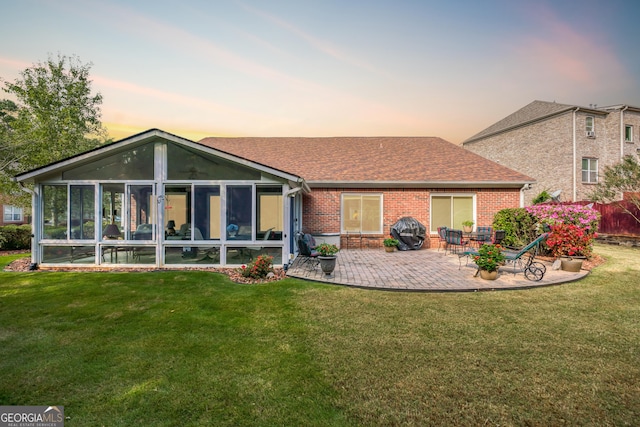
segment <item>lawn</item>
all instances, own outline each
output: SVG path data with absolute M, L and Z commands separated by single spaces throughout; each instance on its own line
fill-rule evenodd
M 640 270 L 638 250 L 599 245 L 595 250 L 609 260 L 584 280 L 560 286 L 522 291 L 467 293 L 398 293 L 344 288 L 288 279 L 268 285 L 241 285 L 230 282 L 226 276 L 204 272 L 97 273 L 0 272 L 0 405 L 64 405 L 67 426 L 108 426 L 293 425 L 318 426 L 387 425 L 637 425 L 640 415 Z M 11 259 L 0 257 L 0 268 Z

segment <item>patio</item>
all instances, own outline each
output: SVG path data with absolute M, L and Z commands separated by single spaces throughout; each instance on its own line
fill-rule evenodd
M 473 277 L 476 270 L 474 262 L 463 258 L 460 267 L 458 255 L 447 255 L 435 249 L 425 249 L 414 251 L 397 251 L 388 253 L 381 249 L 343 250 L 338 253 L 336 269 L 329 277 L 325 276 L 320 267 L 311 270 L 308 264 L 300 265 L 300 259 L 296 260 L 287 272 L 286 276 L 315 281 L 362 288 L 399 291 L 440 292 L 461 292 L 494 290 L 523 289 L 561 284 L 578 280 L 586 276 L 589 272 L 585 270 L 575 273 L 552 269 L 550 262 L 545 262 L 547 271 L 542 280 L 537 282 L 527 280 L 521 271 L 513 274 L 511 265 L 501 268 L 499 278 L 494 281 Z

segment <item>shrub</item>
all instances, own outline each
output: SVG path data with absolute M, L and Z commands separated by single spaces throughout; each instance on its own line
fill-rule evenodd
M 384 239 L 383 244 L 386 247 L 393 247 L 398 246 L 399 242 L 398 240 L 392 237 Z
M 501 252 L 501 248 L 499 245 L 487 244 L 483 244 L 478 250 L 478 254 L 473 257 L 474 261 L 480 270 L 481 269 L 490 272 L 496 271 L 505 261 L 505 255 Z
M 29 250 L 31 245 L 31 225 L 22 225 L 18 226 L 14 225 L 8 225 L 6 226 L 0 227 L 0 249 L 5 250 Z
M 546 225 L 550 227 L 557 224 L 571 224 L 579 227 L 588 232 L 595 233 L 597 230 L 599 219 L 599 212 L 590 207 L 579 205 L 569 205 L 550 204 L 546 205 L 540 205 L 530 206 L 525 209 L 537 220 L 540 228 Z
M 533 198 L 532 203 L 534 205 L 547 202 L 551 200 L 552 198 L 548 190 L 543 190 L 543 191 Z
M 494 217 L 493 226 L 495 230 L 505 230 L 505 237 L 502 243 L 508 246 L 524 246 L 534 240 L 536 236 L 535 224 L 535 220 L 533 216 L 523 208 L 509 208 L 498 211 Z
M 266 277 L 268 273 L 273 271 L 272 265 L 273 257 L 266 255 L 259 255 L 256 259 L 247 265 L 243 265 L 241 268 L 241 272 L 243 277 L 250 277 L 256 279 L 262 279 Z
M 592 252 L 592 243 L 597 234 L 574 224 L 559 223 L 552 226 L 550 234 L 546 241 L 546 243 L 555 257 L 564 256 L 582 256 L 589 257 Z
M 321 255 L 324 256 L 332 256 L 339 252 L 339 248 L 336 245 L 332 244 L 323 243 L 319 245 L 314 249 Z

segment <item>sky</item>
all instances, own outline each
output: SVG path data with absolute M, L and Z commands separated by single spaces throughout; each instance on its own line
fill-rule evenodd
M 103 95 L 102 122 L 116 141 L 154 127 L 195 141 L 207 136 L 436 136 L 457 144 L 537 99 L 575 105 L 640 105 L 640 57 L 637 30 L 640 17 L 640 3 L 635 0 L 530 1 L 508 0 L 387 1 L 373 0 L 261 0 L 101 1 L 87 0 L 0 0 L 0 79 L 15 82 L 22 70 L 60 55 L 77 56 L 83 64 L 91 63 L 92 90 Z M 0 92 L 0 98 L 11 98 L 6 92 Z

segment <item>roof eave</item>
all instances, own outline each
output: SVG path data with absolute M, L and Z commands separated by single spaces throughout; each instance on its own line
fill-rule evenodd
M 166 140 L 180 144 L 212 154 L 229 161 L 243 165 L 286 180 L 292 183 L 297 183 L 308 191 L 309 188 L 302 177 L 249 160 L 172 134 L 158 129 L 152 129 L 147 131 L 86 152 L 15 176 L 13 180 L 17 182 L 33 182 L 37 177 L 51 173 L 59 169 L 79 163 L 101 155 L 106 155 L 113 151 L 120 150 L 125 146 L 139 144 L 157 138 Z
M 315 188 L 497 188 L 521 188 L 526 185 L 535 183 L 535 180 L 509 181 L 321 181 L 307 181 L 308 186 L 312 189 Z
M 605 116 L 609 114 L 609 112 L 600 110 L 576 106 L 571 106 L 564 109 L 529 120 L 503 129 L 480 136 L 474 136 L 462 142 L 463 145 L 491 137 L 533 124 L 539 122 L 546 120 L 550 118 L 564 114 L 571 111 L 582 111 L 587 113 Z

